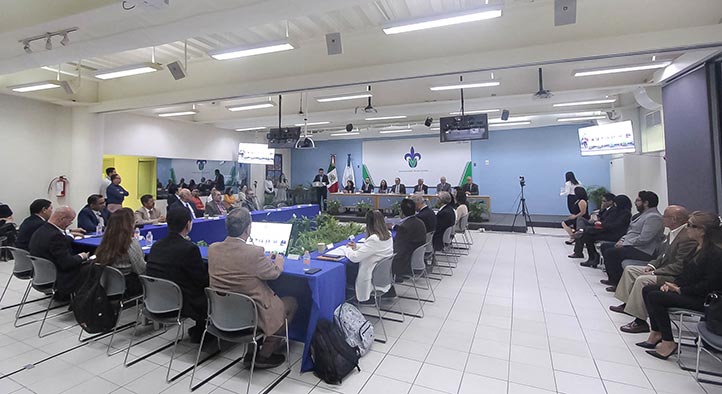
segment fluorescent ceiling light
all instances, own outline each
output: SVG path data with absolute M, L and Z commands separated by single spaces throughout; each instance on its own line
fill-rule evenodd
M 608 117 L 604 115 L 597 115 L 595 116 L 583 116 L 579 117 L 559 118 L 558 117 L 557 122 L 572 122 L 581 121 L 596 120 L 605 119 Z
M 264 130 L 268 127 L 249 127 L 247 128 L 239 128 L 234 130 L 237 131 L 242 132 L 247 131 L 255 131 Z
M 467 83 L 451 85 L 439 86 L 430 87 L 429 89 L 432 91 L 439 91 L 452 90 L 465 89 L 487 87 L 494 87 L 500 85 L 500 81 L 485 81 L 487 82 Z
M 389 116 L 375 117 L 365 118 L 366 121 L 389 120 L 398 119 L 404 119 L 408 117 L 404 115 L 400 115 L 398 116 Z
M 322 103 L 327 102 L 331 102 L 349 100 L 359 99 L 372 97 L 372 94 L 369 92 L 363 92 L 359 93 L 350 93 L 334 95 L 329 96 L 317 97 L 315 101 Z
M 672 63 L 671 61 L 664 61 L 662 62 L 658 62 L 639 64 L 615 66 L 576 70 L 572 73 L 576 77 L 593 76 L 637 71 L 652 70 L 666 67 Z
M 502 10 L 498 8 L 487 8 L 482 9 L 469 12 L 451 14 L 444 16 L 437 16 L 414 20 L 400 22 L 387 25 L 383 30 L 385 34 L 389 35 L 409 32 L 440 27 L 478 21 L 502 17 Z
M 516 126 L 527 125 L 531 124 L 531 121 L 520 121 L 520 122 L 500 123 L 490 124 L 490 127 L 503 127 Z
M 560 107 L 576 106 L 589 105 L 614 103 L 618 100 L 615 98 L 608 98 L 610 99 L 591 100 L 585 101 L 573 102 L 553 104 L 554 107 Z
M 41 81 L 23 84 L 18 85 L 8 86 L 7 88 L 15 92 L 23 93 L 44 90 L 50 89 L 57 88 L 61 87 L 61 81 L 48 80 L 46 81 Z
M 106 70 L 99 70 L 94 73 L 94 77 L 103 80 L 111 79 L 142 74 L 154 72 L 162 69 L 162 65 L 155 63 L 141 63 L 139 64 L 134 64 Z
M 259 109 L 270 108 L 275 106 L 275 102 L 268 100 L 267 101 L 244 104 L 230 105 L 226 106 L 227 110 L 235 112 L 240 111 L 252 110 Z
M 412 129 L 399 129 L 395 130 L 387 130 L 379 131 L 380 134 L 384 134 L 401 133 L 412 132 Z
M 183 111 L 164 113 L 159 113 L 158 116 L 161 117 L 172 117 L 179 116 L 194 115 L 198 112 L 197 111 L 191 110 L 187 111 Z
M 217 60 L 226 60 L 257 55 L 292 50 L 296 47 L 289 42 L 284 40 L 285 41 L 278 41 L 268 42 L 252 46 L 248 46 L 226 49 L 221 49 L 208 52 L 208 55 Z
M 486 110 L 479 110 L 465 111 L 464 114 L 467 115 L 476 114 L 487 113 L 500 112 L 500 109 L 488 109 Z M 458 112 L 450 112 L 449 115 L 456 116 L 461 115 L 461 112 L 457 111 Z
M 320 122 L 316 122 L 298 123 L 293 126 L 301 127 L 304 126 L 313 126 L 330 124 L 332 122 L 328 121 L 318 121 Z
M 329 135 L 334 137 L 339 136 L 359 135 L 361 133 L 357 132 L 345 132 L 341 133 L 335 133 Z
M 526 121 L 530 120 L 526 117 L 509 117 L 506 121 L 499 119 L 501 118 L 495 119 L 491 119 L 487 122 L 490 124 L 504 124 L 518 122 L 522 121 Z
M 64 70 L 58 70 L 58 68 L 57 67 L 43 66 L 41 69 L 55 73 L 59 73 L 65 75 L 76 77 L 78 77 L 78 73 Z

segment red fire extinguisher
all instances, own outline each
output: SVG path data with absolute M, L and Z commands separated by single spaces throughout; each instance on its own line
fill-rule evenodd
M 56 197 L 66 197 L 67 187 L 69 184 L 69 180 L 63 175 L 55 178 L 49 183 L 48 193 L 54 193 Z

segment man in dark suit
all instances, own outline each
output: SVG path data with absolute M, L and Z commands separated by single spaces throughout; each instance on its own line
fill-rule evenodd
M 200 216 L 192 200 L 192 194 L 190 190 L 185 188 L 180 190 L 178 194 L 179 200 L 170 205 L 167 210 L 169 212 L 175 209 L 183 209 L 188 211 L 191 216 L 191 220 L 203 215 L 200 212 Z
M 402 184 L 400 178 L 396 177 L 398 178 L 395 178 L 395 184 L 389 189 L 389 193 L 398 194 L 406 194 L 406 188 L 404 184 Z
M 426 233 L 434 232 L 436 228 L 437 220 L 435 213 L 427 206 L 424 200 L 422 195 L 415 194 L 410 197 L 415 204 L 415 208 L 417 213 L 416 216 L 417 217 L 424 222 L 425 226 Z
M 110 213 L 106 207 L 105 198 L 99 194 L 94 194 L 88 197 L 86 206 L 82 208 L 78 215 L 78 226 L 87 232 L 96 232 L 97 227 L 99 224 L 103 227 L 107 226 L 110 215 Z
M 466 179 L 466 183 L 462 186 L 462 190 L 467 196 L 470 195 L 477 195 L 479 194 L 478 185 L 474 183 L 473 184 L 472 177 L 468 176 Z
M 443 239 L 443 235 L 447 228 L 452 227 L 455 223 L 455 211 L 452 205 L 450 204 L 451 200 L 451 195 L 447 192 L 440 192 L 438 198 L 443 205 L 436 215 L 436 227 L 433 238 L 434 250 L 438 251 L 443 249 L 444 245 Z
M 207 316 L 207 302 L 204 289 L 209 286 L 209 278 L 207 268 L 203 262 L 199 248 L 191 241 L 186 238 L 192 227 L 192 220 L 189 209 L 170 209 L 166 218 L 168 226 L 168 236 L 154 243 L 147 258 L 146 275 L 172 281 L 180 287 L 183 295 L 183 303 L 181 315 L 193 319 L 197 324 L 188 331 L 192 342 L 199 343 L 201 338 Z
M 451 192 L 451 184 L 447 183 L 446 179 L 443 175 L 440 179 L 440 183 L 436 185 L 436 190 L 437 194 L 443 191 L 450 192 Z
M 70 296 L 80 285 L 78 278 L 82 266 L 89 256 L 87 252 L 74 254 L 72 248 L 73 237 L 68 234 L 67 229 L 74 219 L 76 215 L 72 208 L 64 206 L 55 210 L 49 220 L 38 228 L 32 236 L 29 245 L 29 251 L 32 256 L 44 258 L 54 263 L 57 269 L 57 275 L 55 284 L 56 292 L 56 298 L 60 300 L 67 300 Z
M 397 283 L 401 281 L 400 275 L 411 275 L 411 256 L 414 250 L 423 245 L 426 241 L 426 228 L 424 222 L 415 216 L 415 203 L 410 199 L 403 199 L 400 204 L 400 208 L 403 221 L 392 228 L 396 233 L 393 242 L 393 247 L 395 255 L 392 265 L 392 271 L 396 278 Z
M 43 225 L 52 215 L 53 211 L 52 202 L 45 199 L 37 199 L 31 203 L 29 209 L 31 215 L 24 220 L 20 226 L 15 244 L 15 247 L 25 250 L 29 250 L 30 239 L 37 229 Z
M 371 186 L 370 180 L 369 178 L 365 178 L 364 182 L 361 189 L 362 193 L 373 193 L 374 188 L 372 184 Z
M 330 182 L 328 176 L 324 174 L 324 168 L 318 168 L 318 174 L 314 177 L 313 182 L 320 182 L 324 185 L 320 187 L 316 187 L 317 191 L 317 198 L 319 202 L 321 210 L 325 210 L 328 189 L 327 188 Z
M 424 184 L 424 180 L 422 178 L 418 178 L 417 184 L 414 188 L 414 193 L 417 193 L 428 194 L 428 186 Z

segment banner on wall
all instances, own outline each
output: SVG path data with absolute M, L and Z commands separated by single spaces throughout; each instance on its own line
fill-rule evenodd
M 430 138 L 418 139 L 363 141 L 363 162 L 370 176 L 379 181 L 385 179 L 389 185 L 393 184 L 393 180 L 398 176 L 407 187 L 416 184 L 418 178 L 423 178 L 426 185 L 434 187 L 442 176 L 446 177 L 449 183 L 455 184 L 460 181 L 459 174 L 464 178 L 471 164 L 471 144 L 467 142 L 447 143 L 441 144 L 438 139 Z

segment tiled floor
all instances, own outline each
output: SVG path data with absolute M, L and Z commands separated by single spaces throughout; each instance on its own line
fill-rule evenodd
M 599 270 L 578 267 L 578 261 L 566 257 L 570 252 L 559 232 L 546 230 L 544 236 L 501 233 L 474 233 L 475 243 L 469 256 L 463 256 L 453 276 L 433 281 L 437 302 L 424 305 L 425 319 L 407 318 L 404 323 L 384 322 L 390 340 L 385 344 L 374 343 L 372 351 L 360 360 L 361 372 L 353 372 L 340 386 L 326 385 L 310 373 L 300 375 L 298 371 L 301 348 L 296 342 L 292 344 L 293 372 L 274 389 L 274 393 L 399 393 L 424 394 L 455 393 L 586 393 L 632 394 L 657 393 L 722 393 L 720 387 L 697 384 L 691 374 L 680 369 L 673 358 L 667 361 L 654 359 L 632 344 L 646 337 L 619 333 L 618 327 L 631 319 L 608 311 L 608 306 L 617 303 L 598 281 L 604 274 Z M 168 385 L 165 381 L 169 350 L 128 368 L 123 366 L 124 354 L 105 356 L 106 340 L 89 344 L 41 363 L 39 361 L 77 345 L 78 327 L 40 339 L 36 336 L 38 323 L 19 328 L 13 327 L 14 309 L 0 311 L 0 373 L 5 374 L 30 365 L 26 369 L 0 381 L 0 393 L 40 393 L 126 394 L 188 392 L 189 375 Z M 196 391 L 196 393 L 245 393 L 248 372 L 236 365 Z M 172 369 L 179 371 L 193 363 L 197 348 L 184 341 Z M 233 347 L 197 373 L 203 378 L 242 351 Z M 252 390 L 258 391 L 282 371 L 278 369 L 254 373 Z M 24 284 L 16 280 L 11 287 L 4 305 L 19 299 Z M 159 339 L 138 346 L 131 351 L 131 356 L 138 356 L 158 343 Z M 418 305 L 409 300 L 401 300 L 394 307 L 416 312 Z M 11 263 L 0 263 L 0 283 L 5 283 L 11 268 Z M 67 325 L 71 320 L 64 318 L 51 323 L 52 328 Z M 128 333 L 123 333 L 116 340 L 119 347 L 126 343 Z M 123 319 L 132 319 L 133 311 L 127 311 Z

